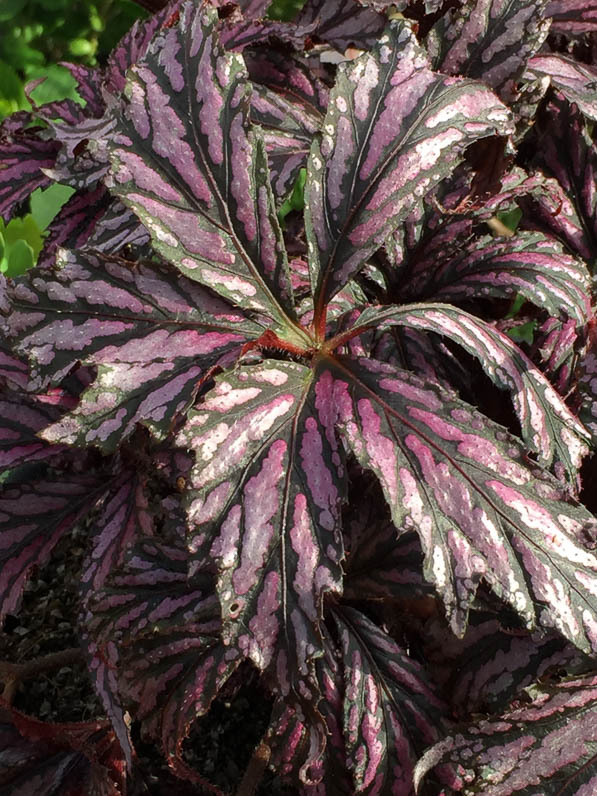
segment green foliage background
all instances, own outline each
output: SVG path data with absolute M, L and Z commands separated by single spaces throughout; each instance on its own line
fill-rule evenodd
M 67 97 L 82 102 L 76 91 L 76 84 L 68 70 L 59 65 L 62 60 L 92 66 L 101 66 L 114 46 L 138 18 L 144 18 L 148 15 L 140 6 L 129 0 L 0 0 L 0 120 L 17 111 L 32 109 L 25 89 L 29 81 L 45 78 L 29 95 L 37 105 Z M 56 184 L 43 191 L 38 190 L 31 196 L 30 211 L 24 217 L 11 220 L 6 226 L 0 218 L 0 271 L 13 278 L 34 265 L 40 252 L 47 227 L 74 191 L 69 187 Z M 291 19 L 304 4 L 304 0 L 274 0 L 268 15 L 276 19 Z
M 110 51 L 137 18 L 146 16 L 144 10 L 130 0 L 29 0 L 0 0 L 0 120 L 16 111 L 32 109 L 26 93 L 26 84 L 33 80 L 44 78 L 43 82 L 30 94 L 36 105 L 68 97 L 81 102 L 75 88 L 75 82 L 68 71 L 58 63 L 68 61 L 94 66 L 102 64 Z M 14 219 L 6 226 L 0 219 L 0 270 L 10 276 L 21 274 L 36 262 L 47 226 L 72 194 L 72 189 L 56 184 L 44 191 L 38 190 L 31 197 L 30 212 L 23 217 Z

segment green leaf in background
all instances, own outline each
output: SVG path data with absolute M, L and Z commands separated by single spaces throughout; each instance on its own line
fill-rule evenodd
M 292 211 L 302 212 L 305 206 L 304 199 L 304 189 L 306 178 L 306 168 L 301 168 L 290 196 L 285 200 L 278 211 L 278 216 L 279 220 L 282 225 L 287 215 Z
M 56 183 L 44 190 L 38 188 L 31 196 L 31 214 L 38 226 L 40 230 L 44 231 L 54 218 L 62 207 L 74 193 L 74 188 Z
M 41 105 L 50 102 L 69 98 L 81 104 L 85 104 L 76 90 L 77 85 L 76 81 L 67 69 L 58 65 L 52 65 L 45 67 L 31 70 L 29 77 L 31 81 L 40 78 L 44 78 L 44 81 L 31 92 L 31 96 L 37 105 Z
M 515 233 L 522 217 L 522 211 L 517 207 L 511 210 L 500 212 L 496 214 L 499 221 L 505 225 L 509 229 Z
M 511 328 L 507 332 L 508 336 L 517 343 L 524 342 L 530 344 L 534 343 L 534 335 L 537 324 L 536 320 L 531 320 L 520 326 Z
M 293 19 L 305 4 L 305 0 L 274 0 L 268 10 L 267 14 L 268 18 L 276 20 L 289 21 Z
M 19 14 L 25 5 L 26 0 L 2 0 L 0 7 L 0 22 L 5 22 L 11 20 L 18 14 Z
M 44 232 L 61 208 L 75 192 L 71 187 L 55 184 L 44 190 L 38 189 L 31 195 L 31 212 L 22 218 L 14 218 L 6 226 L 0 219 L 0 234 L 2 241 L 0 260 L 0 271 L 10 277 L 14 277 L 23 273 L 35 264 L 43 245 Z

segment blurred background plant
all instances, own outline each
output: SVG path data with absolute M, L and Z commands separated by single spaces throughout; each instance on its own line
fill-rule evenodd
M 93 66 L 102 64 L 110 51 L 136 19 L 148 15 L 141 7 L 130 0 L 79 0 L 75 3 L 70 0 L 0 0 L 0 121 L 16 111 L 32 109 L 25 88 L 30 81 L 44 79 L 30 94 L 36 105 L 68 97 L 80 102 L 72 75 L 58 62 L 69 61 Z M 0 271 L 10 276 L 21 274 L 35 263 L 43 242 L 43 235 L 48 225 L 74 191 L 57 183 L 44 191 L 36 190 L 31 199 L 30 212 L 5 224 L 0 220 Z
M 83 103 L 77 92 L 75 81 L 68 70 L 60 65 L 61 60 L 101 67 L 117 42 L 129 29 L 136 19 L 148 17 L 148 12 L 132 0 L 59 0 L 0 0 L 0 122 L 12 113 L 31 109 L 30 97 L 36 105 L 67 98 Z M 73 193 L 71 187 L 55 184 L 43 191 L 38 189 L 31 197 L 29 212 L 5 224 L 0 218 L 0 271 L 11 277 L 19 275 L 34 265 L 42 247 L 45 230 L 60 209 Z M 291 19 L 304 4 L 304 0 L 273 0 L 268 16 L 275 19 Z M 42 77 L 42 82 L 27 93 L 27 84 Z

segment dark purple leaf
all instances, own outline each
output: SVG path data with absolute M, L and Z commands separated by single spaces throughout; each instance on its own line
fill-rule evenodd
M 12 387 L 17 387 L 25 390 L 29 380 L 29 371 L 28 366 L 13 355 L 7 350 L 6 346 L 0 344 L 0 378 L 10 383 Z
M 371 500 L 364 500 L 353 513 L 345 531 L 346 558 L 344 596 L 348 599 L 395 598 L 410 599 L 429 594 L 433 589 L 423 578 L 423 557 L 419 540 L 415 532 L 398 533 L 393 521 L 376 516 Z
M 244 19 L 244 20 L 223 25 L 220 29 L 219 34 L 221 44 L 226 50 L 231 51 L 241 52 L 247 48 L 263 45 L 275 40 L 297 51 L 306 50 L 306 41 L 318 29 L 315 23 L 303 25 L 267 19 Z
M 202 378 L 225 353 L 239 352 L 242 345 L 259 334 L 260 327 L 246 320 L 194 282 L 176 274 L 174 278 L 158 266 L 105 258 L 90 252 L 68 253 L 62 250 L 60 268 L 54 272 L 32 272 L 14 288 L 13 311 L 7 325 L 18 338 L 16 349 L 29 356 L 32 363 L 31 382 L 35 389 L 58 383 L 79 362 L 98 367 L 97 379 L 84 393 L 80 407 L 43 432 L 47 441 L 97 445 L 111 451 L 123 436 L 130 434 L 137 422 L 144 422 L 158 438 L 165 436 L 174 417 L 190 405 Z
M 592 121 L 597 121 L 597 69 L 581 63 L 571 58 L 558 54 L 543 54 L 532 57 L 528 63 L 525 78 L 535 78 L 548 77 L 553 88 L 559 92 L 571 103 L 575 103 L 583 114 Z
M 386 23 L 385 18 L 354 0 L 307 0 L 296 20 L 299 26 L 306 26 L 314 25 L 317 38 L 321 41 L 329 43 L 342 52 L 351 45 L 362 48 L 367 49 L 376 44 Z
M 0 617 L 3 621 L 7 613 L 14 613 L 20 604 L 22 590 L 30 575 L 32 568 L 46 563 L 53 549 L 63 536 L 71 531 L 76 522 L 90 511 L 106 489 L 105 481 L 93 476 L 49 476 L 39 478 L 29 465 L 14 475 L 13 482 L 5 486 L 0 493 L 0 561 L 2 565 L 0 579 Z
M 386 323 L 401 325 L 446 336 L 460 345 L 479 361 L 487 375 L 499 388 L 510 391 L 513 404 L 521 426 L 521 434 L 527 446 L 536 454 L 541 465 L 547 467 L 553 465 L 566 476 L 574 489 L 578 469 L 587 450 L 587 433 L 543 375 L 510 338 L 487 323 L 453 306 L 429 303 L 406 305 L 399 307 L 370 307 L 360 316 L 357 328 L 372 326 L 382 330 Z
M 187 579 L 187 555 L 184 549 L 149 540 L 138 545 L 132 550 L 124 567 L 112 575 L 108 584 L 94 596 L 85 619 L 86 630 L 97 648 L 97 659 L 106 661 L 107 666 L 97 668 L 104 676 L 99 685 L 100 692 L 105 689 L 104 701 L 114 705 L 119 703 L 134 710 L 136 718 L 142 722 L 144 733 L 160 740 L 169 763 L 176 769 L 180 757 L 182 744 L 193 721 L 206 712 L 217 693 L 241 660 L 238 651 L 221 643 L 219 636 L 221 626 L 217 598 L 212 595 L 212 578 L 200 575 L 191 580 Z
M 588 261 L 592 261 L 593 241 L 597 239 L 595 231 L 588 230 L 580 217 L 574 201 L 577 197 L 566 193 L 561 185 L 556 179 L 547 177 L 542 174 L 537 174 L 541 184 L 541 189 L 520 197 L 518 202 L 523 213 L 522 224 L 527 228 L 538 229 L 551 236 L 555 236 L 573 253 Z
M 514 83 L 521 75 L 529 58 L 539 50 L 548 34 L 550 22 L 543 18 L 547 0 L 466 0 L 455 13 L 442 16 L 431 31 L 427 40 L 430 57 L 435 68 L 447 74 L 460 75 L 482 80 L 493 88 L 504 100 L 511 99 L 515 95 Z
M 111 572 L 123 563 L 126 550 L 138 540 L 154 534 L 153 520 L 148 504 L 146 480 L 136 471 L 125 471 L 113 483 L 100 512 L 94 522 L 90 553 L 85 562 L 81 576 L 81 588 L 84 601 L 91 595 L 100 589 Z
M 452 302 L 471 300 L 485 297 L 512 298 L 519 294 L 554 317 L 568 316 L 579 326 L 584 326 L 588 321 L 591 311 L 588 299 L 590 276 L 584 263 L 563 253 L 561 246 L 557 241 L 536 233 L 520 233 L 509 238 L 478 237 L 467 241 L 455 236 L 448 227 L 447 239 L 441 234 L 431 238 L 430 242 L 411 270 L 403 298 L 408 301 L 430 298 Z
M 106 211 L 95 225 L 87 242 L 87 247 L 107 253 L 118 253 L 125 245 L 135 249 L 145 249 L 150 239 L 149 233 L 139 221 L 132 211 L 127 208 L 118 200 L 112 200 Z
M 259 133 L 249 127 L 248 118 L 250 88 L 241 56 L 224 52 L 215 39 L 217 15 L 213 10 L 195 9 L 188 3 L 181 13 L 181 25 L 161 32 L 156 51 L 130 73 L 129 103 L 112 150 L 112 189 L 138 216 L 151 233 L 154 247 L 187 275 L 216 291 L 239 306 L 281 319 L 283 315 L 278 300 L 292 313 L 292 297 L 285 254 L 268 177 L 265 147 Z
M 466 626 L 467 614 L 481 578 L 523 618 L 529 628 L 538 623 L 547 628 L 554 628 L 585 652 L 597 649 L 597 634 L 594 622 L 597 557 L 588 548 L 597 530 L 597 522 L 584 508 L 563 502 L 564 490 L 556 480 L 529 463 L 524 447 L 502 428 L 438 387 L 383 363 L 364 359 L 357 361 L 342 360 L 340 367 L 334 367 L 334 394 L 343 438 L 363 468 L 371 470 L 380 482 L 397 528 L 417 530 L 425 556 L 424 575 L 441 594 L 453 631 L 461 636 Z
M 597 785 L 597 757 L 594 752 L 597 741 L 597 678 L 588 676 L 549 687 L 534 687 L 531 704 L 514 709 L 493 720 L 480 720 L 466 730 L 449 736 L 427 751 L 418 764 L 415 776 L 417 786 L 431 769 L 443 760 L 459 766 L 462 778 L 459 789 L 465 794 L 481 793 L 485 796 L 505 796 L 512 794 L 564 793 L 576 796 L 589 796 Z
M 240 368 L 216 379 L 216 386 L 189 418 L 179 443 L 196 451 L 196 465 L 192 474 L 189 507 L 189 545 L 195 560 L 214 559 L 220 568 L 218 591 L 222 608 L 223 640 L 246 656 L 261 670 L 272 664 L 280 692 L 286 696 L 300 678 L 304 685 L 313 659 L 322 653 L 319 623 L 323 594 L 341 592 L 343 548 L 339 525 L 342 496 L 343 457 L 333 427 L 336 411 L 330 373 L 321 378 L 310 367 L 271 359 L 260 365 Z
M 340 650 L 342 655 L 340 667 L 344 682 L 341 723 L 346 751 L 345 765 L 352 773 L 355 793 L 373 794 L 380 793 L 411 793 L 414 766 L 421 752 L 438 738 L 441 718 L 445 708 L 426 678 L 421 666 L 414 661 L 384 632 L 360 612 L 345 606 L 333 614 L 338 633 Z
M 267 58 L 253 58 L 249 60 L 249 74 L 252 80 L 257 82 L 251 96 L 251 119 L 262 126 L 270 167 L 270 176 L 276 197 L 285 197 L 292 188 L 300 168 L 305 166 L 313 137 L 320 129 L 329 97 L 328 89 L 319 81 L 299 62 L 272 55 Z
M 46 188 L 51 181 L 42 170 L 53 166 L 61 145 L 52 140 L 45 140 L 42 132 L 28 129 L 7 132 L 4 126 L 0 130 L 0 215 L 5 222 L 9 221 L 18 205 L 25 201 L 38 188 Z
M 50 446 L 37 436 L 38 432 L 57 420 L 61 413 L 49 405 L 36 401 L 34 397 L 11 392 L 7 392 L 0 397 L 0 470 L 12 468 L 26 463 L 45 459 L 63 451 L 63 446 Z
M 458 639 L 444 624 L 436 620 L 426 625 L 424 633 L 424 654 L 431 674 L 449 697 L 454 716 L 463 719 L 470 713 L 494 713 L 505 708 L 522 690 L 544 676 L 564 670 L 568 667 L 584 665 L 585 669 L 591 669 L 591 658 L 586 658 L 575 648 L 558 635 L 507 628 L 498 619 L 486 614 L 480 615 L 473 612 L 464 638 Z
M 90 796 L 124 796 L 125 790 L 123 763 L 116 740 L 106 721 L 99 721 L 65 724 L 49 724 L 25 715 L 9 707 L 11 723 L 5 720 L 0 726 L 0 792 L 5 796 L 47 796 L 51 794 L 65 794 L 75 796 L 84 792 Z
M 552 31 L 576 36 L 597 31 L 597 0 L 553 0 L 547 4 L 545 15 L 552 18 Z
M 373 54 L 367 54 L 340 68 L 324 124 L 324 135 L 321 143 L 314 141 L 310 156 L 305 194 L 307 207 L 306 220 L 312 281 L 317 298 L 316 318 L 320 319 L 325 304 L 359 269 L 368 258 L 410 213 L 418 201 L 454 169 L 467 145 L 486 136 L 505 134 L 510 131 L 508 111 L 486 86 L 431 73 L 424 51 L 418 45 L 409 25 L 396 21 L 382 37 Z
M 567 243 L 582 256 L 592 262 L 597 242 L 597 192 L 595 186 L 597 179 L 597 150 L 580 112 L 556 92 L 536 122 L 536 128 L 540 136 L 541 146 L 536 153 L 535 160 L 537 167 L 556 179 L 563 191 L 553 191 L 551 205 L 548 199 L 544 199 L 541 208 L 544 214 L 539 217 L 556 231 L 560 227 Z M 523 211 L 530 210 L 530 225 L 534 220 L 532 203 L 523 199 L 521 205 Z M 574 209 L 571 214 L 570 203 Z
M 52 265 L 55 261 L 57 248 L 62 246 L 75 249 L 83 248 L 100 220 L 105 214 L 110 201 L 109 193 L 102 184 L 92 190 L 75 193 L 71 198 L 61 209 L 53 221 L 49 224 L 48 234 L 38 260 L 38 266 L 45 267 Z

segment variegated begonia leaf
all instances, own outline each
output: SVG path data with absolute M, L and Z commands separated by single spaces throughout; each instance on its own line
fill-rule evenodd
M 428 750 L 416 766 L 415 778 L 416 790 L 428 772 L 441 761 L 448 761 L 459 767 L 461 781 L 455 789 L 466 795 L 507 796 L 514 793 L 527 794 L 568 794 L 572 796 L 591 796 L 597 786 L 597 676 L 587 676 L 548 687 L 534 687 L 531 692 L 531 703 L 513 709 L 494 719 L 481 719 L 466 729 L 450 735 Z
M 36 264 L 42 268 L 54 264 L 58 247 L 66 247 L 74 249 L 83 248 L 98 224 L 103 218 L 110 203 L 110 197 L 105 187 L 101 184 L 90 191 L 80 191 L 74 194 L 68 202 L 63 206 L 49 226 L 43 248 Z
M 164 3 L 165 7 L 145 20 L 137 20 L 109 55 L 104 77 L 104 88 L 118 98 L 126 86 L 126 78 L 128 70 L 145 56 L 154 38 L 161 28 L 172 20 L 176 18 L 176 13 L 182 5 L 181 0 L 171 0 L 168 4 Z
M 536 454 L 541 465 L 547 467 L 554 466 L 558 474 L 566 477 L 574 490 L 578 471 L 584 455 L 588 452 L 586 431 L 540 371 L 511 339 L 486 322 L 451 305 L 421 303 L 401 306 L 369 307 L 360 315 L 356 329 L 372 327 L 379 329 L 395 324 L 436 333 L 447 337 L 460 345 L 470 354 L 478 359 L 485 372 L 498 387 L 511 393 L 513 405 L 520 423 L 522 437 L 529 449 Z
M 486 613 L 472 612 L 465 637 L 459 640 L 440 620 L 433 620 L 425 626 L 423 634 L 423 647 L 426 662 L 431 675 L 449 698 L 454 717 L 462 719 L 469 713 L 494 713 L 505 708 L 523 689 L 541 678 L 573 666 L 584 666 L 585 670 L 593 669 L 592 658 L 585 656 L 556 633 L 530 632 L 504 627 L 499 620 Z
M 17 711 L 2 700 L 1 705 L 3 717 L 0 727 L 0 792 L 17 796 L 47 796 L 51 794 L 66 794 L 76 796 L 83 793 L 95 796 L 124 796 L 126 787 L 123 760 L 114 734 L 105 720 L 74 723 L 46 723 Z
M 271 171 L 270 178 L 276 196 L 283 198 L 290 192 L 301 168 L 305 166 L 313 137 L 318 131 L 323 119 L 322 115 L 309 114 L 303 106 L 264 86 L 254 86 L 251 98 L 251 119 L 263 127 L 263 134 Z
M 571 36 L 576 36 L 597 31 L 597 0 L 552 0 L 548 3 L 545 14 L 552 19 L 552 31 L 562 33 Z
M 296 19 L 297 24 L 301 26 L 315 25 L 315 33 L 318 39 L 332 45 L 343 53 L 350 46 L 365 49 L 372 47 L 377 42 L 386 22 L 384 17 L 370 9 L 366 8 L 356 0 L 307 0 Z
M 56 141 L 43 139 L 34 129 L 25 129 L 25 123 L 32 121 L 28 117 L 23 119 L 23 126 L 19 129 L 7 128 L 6 124 L 0 125 L 0 216 L 6 223 L 10 220 L 18 206 L 30 197 L 35 189 L 47 187 L 52 181 L 41 170 L 54 165 L 60 146 Z
M 98 515 L 94 521 L 89 554 L 83 566 L 80 585 L 83 602 L 100 589 L 111 572 L 122 565 L 127 548 L 139 539 L 152 536 L 154 532 L 153 520 L 148 503 L 146 478 L 136 470 L 125 470 L 114 480 Z
M 537 118 L 535 127 L 541 139 L 541 147 L 536 151 L 534 160 L 537 167 L 558 181 L 566 201 L 560 204 L 556 193 L 555 219 L 546 221 L 553 226 L 569 224 L 574 228 L 569 232 L 573 243 L 580 238 L 581 246 L 585 241 L 586 255 L 579 251 L 592 264 L 595 260 L 595 252 L 597 245 L 597 192 L 595 186 L 597 179 L 597 148 L 588 129 L 582 114 L 556 91 L 542 112 Z M 567 214 L 567 201 L 572 203 L 582 228 L 583 237 L 575 229 L 575 219 Z M 527 204 L 523 201 L 521 205 L 524 212 Z
M 590 433 L 593 445 L 597 447 L 597 350 L 593 341 L 587 351 L 578 364 L 578 388 L 581 404 L 579 412 L 579 418 Z
M 18 387 L 22 389 L 26 388 L 29 380 L 27 365 L 21 361 L 8 351 L 6 345 L 0 342 L 0 379 L 11 384 L 11 387 Z
M 134 250 L 145 250 L 150 240 L 148 232 L 131 210 L 127 208 L 118 200 L 112 200 L 102 217 L 95 225 L 87 241 L 88 248 L 95 249 L 107 253 L 118 253 L 126 246 Z
M 179 25 L 163 30 L 143 62 L 130 71 L 127 92 L 128 102 L 111 150 L 112 168 L 110 187 L 138 216 L 151 233 L 154 248 L 189 277 L 208 286 L 239 307 L 265 315 L 286 328 L 283 309 L 293 314 L 293 303 L 285 252 L 268 177 L 267 155 L 261 134 L 248 124 L 250 87 L 241 56 L 225 52 L 217 42 L 215 10 L 196 8 L 192 2 L 183 5 Z
M 14 288 L 13 311 L 6 323 L 17 339 L 15 348 L 31 359 L 31 386 L 38 390 L 50 383 L 57 384 L 79 362 L 99 367 L 97 377 L 82 397 L 79 407 L 44 432 L 44 440 L 71 444 L 94 444 L 112 451 L 121 439 L 131 433 L 136 422 L 144 422 L 159 439 L 168 433 L 171 421 L 190 404 L 201 382 L 213 365 L 227 353 L 240 351 L 243 344 L 259 335 L 260 327 L 244 318 L 193 281 L 152 264 L 137 264 L 83 251 L 69 253 L 62 250 L 59 268 L 51 272 L 32 272 Z
M 597 533 L 597 522 L 585 508 L 564 502 L 564 489 L 555 479 L 529 462 L 524 446 L 501 427 L 437 386 L 386 364 L 363 358 L 359 361 L 344 359 L 329 367 L 334 379 L 334 396 L 342 437 L 361 465 L 374 473 L 381 485 L 397 528 L 417 530 L 425 556 L 424 574 L 441 595 L 453 632 L 464 634 L 468 611 L 482 577 L 499 598 L 510 604 L 531 629 L 537 623 L 546 628 L 555 628 L 583 651 L 597 651 L 596 601 L 597 557 L 588 546 Z
M 98 684 L 103 701 L 133 710 L 136 718 L 141 721 L 144 734 L 160 740 L 169 764 L 176 770 L 185 766 L 180 759 L 182 744 L 193 721 L 206 712 L 219 690 L 242 659 L 237 650 L 222 643 L 219 636 L 221 624 L 217 598 L 213 593 L 213 579 L 201 573 L 189 579 L 187 575 L 187 552 L 157 540 L 145 540 L 132 549 L 123 567 L 113 572 L 108 582 L 89 602 L 85 622 L 86 632 L 96 645 L 98 662 L 105 661 L 107 665 L 97 667 L 103 676 Z
M 306 220 L 311 276 L 316 302 L 316 320 L 320 323 L 327 302 L 360 268 L 369 257 L 409 214 L 417 202 L 455 169 L 467 145 L 486 136 L 506 134 L 511 131 L 508 111 L 488 88 L 482 84 L 438 75 L 430 70 L 425 52 L 418 44 L 408 23 L 398 20 L 389 27 L 374 50 L 339 68 L 335 85 L 332 90 L 321 143 L 315 140 L 310 154 L 305 192 Z
M 438 738 L 441 719 L 446 709 L 425 676 L 423 669 L 384 632 L 362 613 L 348 606 L 333 611 L 341 652 L 340 675 L 343 679 L 342 717 L 337 719 L 342 729 L 346 752 L 345 767 L 352 772 L 354 793 L 373 794 L 406 794 L 411 792 L 414 765 L 424 749 Z
M 14 468 L 22 464 L 46 459 L 65 450 L 60 446 L 52 446 L 40 439 L 37 433 L 58 419 L 61 413 L 52 406 L 39 402 L 33 397 L 8 391 L 0 396 L 0 471 Z
M 28 464 L 13 473 L 10 481 L 1 488 L 0 496 L 0 621 L 9 613 L 13 613 L 19 608 L 22 591 L 34 567 L 39 567 L 47 562 L 53 549 L 62 538 L 73 529 L 76 522 L 88 514 L 107 489 L 106 480 L 96 476 L 66 475 L 62 474 L 54 475 L 36 471 L 35 465 Z
M 520 196 L 518 203 L 523 213 L 521 224 L 528 228 L 541 230 L 551 236 L 555 236 L 574 254 L 591 263 L 594 257 L 594 249 L 597 233 L 593 228 L 594 224 L 586 225 L 581 218 L 575 202 L 576 194 L 569 195 L 555 178 L 537 175 L 542 183 L 542 189 Z M 564 149 L 559 149 L 562 158 Z
M 482 80 L 493 88 L 505 99 L 510 99 L 515 95 L 514 83 L 522 73 L 529 58 L 539 50 L 549 32 L 550 22 L 543 17 L 548 0 L 465 0 L 454 14 L 445 14 L 434 26 L 427 38 L 427 45 L 434 68 L 447 74 L 460 75 Z
M 300 681 L 305 690 L 312 659 L 322 653 L 319 623 L 324 593 L 341 593 L 343 548 L 340 530 L 340 506 L 343 496 L 344 457 L 334 431 L 336 408 L 329 372 L 322 379 L 316 370 L 296 363 L 268 360 L 262 364 L 242 367 L 216 378 L 216 386 L 190 415 L 178 443 L 196 452 L 196 462 L 189 487 L 189 546 L 195 560 L 214 559 L 219 567 L 218 591 L 222 609 L 224 642 L 251 659 L 260 670 L 272 665 L 284 696 Z
M 460 238 L 458 246 L 438 235 L 439 241 L 432 238 L 409 271 L 409 278 L 402 297 L 407 301 L 432 299 L 454 302 L 478 299 L 483 297 L 512 298 L 518 294 L 556 318 L 566 316 L 582 327 L 588 322 L 591 311 L 589 297 L 590 278 L 586 265 L 580 260 L 564 254 L 558 241 L 538 233 L 522 232 L 509 238 L 475 237 L 465 243 Z
M 329 97 L 329 90 L 299 62 L 268 53 L 268 58 L 250 57 L 247 65 L 250 77 L 254 84 L 251 99 L 251 120 L 262 127 L 270 168 L 270 177 L 276 197 L 285 197 L 291 190 L 300 169 L 305 166 L 311 143 L 322 124 Z
M 423 577 L 423 559 L 420 542 L 415 532 L 398 533 L 394 524 L 390 519 L 376 516 L 371 500 L 363 500 L 351 515 L 345 531 L 346 553 L 344 595 L 347 599 L 369 599 L 374 598 L 413 599 L 432 592 L 432 587 Z
M 552 86 L 559 92 L 571 103 L 575 103 L 583 114 L 592 121 L 597 121 L 597 69 L 560 54 L 538 54 L 529 60 L 525 74 L 526 79 L 540 78 L 544 76 L 548 77 Z

